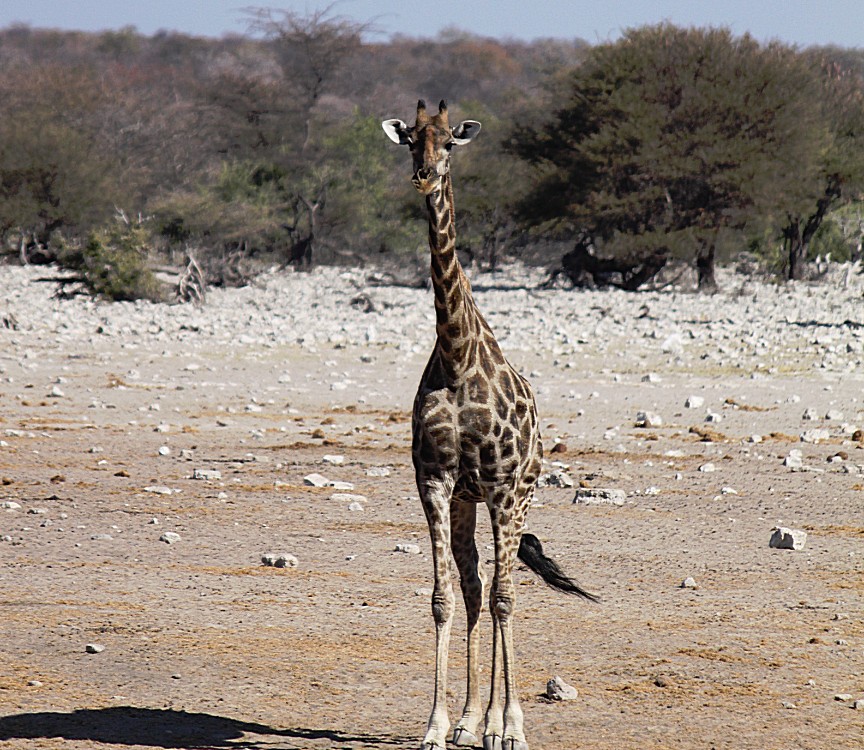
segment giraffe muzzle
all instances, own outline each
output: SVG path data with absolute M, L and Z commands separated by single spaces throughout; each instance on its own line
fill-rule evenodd
M 412 178 L 412 183 L 417 190 L 422 194 L 427 195 L 439 189 L 441 182 L 441 177 L 434 168 L 423 167 L 415 172 Z

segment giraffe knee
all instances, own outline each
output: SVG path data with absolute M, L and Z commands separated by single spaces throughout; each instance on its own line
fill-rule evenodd
M 432 598 L 432 613 L 436 624 L 441 624 L 448 621 L 452 617 L 454 609 L 454 599 L 452 591 L 434 591 Z
M 490 605 L 495 614 L 498 619 L 507 619 L 512 615 L 515 608 L 515 599 L 512 593 L 504 591 L 500 591 L 492 590 Z

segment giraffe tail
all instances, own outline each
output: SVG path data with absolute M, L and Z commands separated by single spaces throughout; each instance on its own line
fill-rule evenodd
M 518 558 L 549 586 L 565 593 L 576 595 L 593 602 L 598 602 L 599 598 L 586 590 L 565 574 L 553 559 L 544 554 L 542 546 L 538 538 L 531 533 L 523 533 L 518 551 Z

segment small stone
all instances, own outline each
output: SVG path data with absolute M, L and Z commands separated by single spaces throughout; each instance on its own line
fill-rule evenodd
M 167 456 L 171 454 L 171 450 L 170 447 L 164 445 L 159 447 L 158 452 L 159 456 Z
M 317 473 L 313 473 L 304 477 L 304 482 L 307 486 L 322 487 L 330 486 L 331 482 L 323 476 Z
M 387 467 L 371 467 L 365 471 L 366 475 L 370 477 L 385 477 L 390 476 L 391 470 Z
M 221 479 L 221 473 L 219 470 L 203 469 L 193 469 L 192 479 L 201 480 L 213 481 Z
M 420 554 L 421 550 L 420 546 L 418 544 L 408 543 L 400 543 L 395 546 L 394 551 L 409 554 Z
M 324 455 L 322 459 L 325 463 L 339 465 L 344 463 L 344 456 L 340 455 Z
M 359 502 L 353 502 L 348 505 L 348 510 L 353 512 L 360 511 L 364 511 L 364 506 Z
M 264 565 L 277 568 L 296 567 L 299 562 L 295 556 L 287 553 L 268 553 L 263 555 L 262 556 L 261 561 Z
M 29 687 L 34 687 L 38 688 L 43 686 L 43 684 L 40 680 L 34 679 L 33 679 L 27 682 Z
M 777 549 L 801 550 L 806 545 L 807 533 L 802 530 L 796 530 L 783 527 L 778 527 L 773 530 L 772 536 L 769 541 L 769 547 Z
M 706 415 L 705 420 L 706 423 L 718 423 L 722 421 L 722 417 L 719 413 L 709 411 Z
M 562 487 L 567 488 L 575 486 L 573 480 L 566 472 L 559 470 L 549 472 L 540 476 L 537 482 L 537 487 Z
M 433 595 L 433 589 L 423 587 L 425 588 L 419 588 L 414 591 L 414 596 L 420 596 L 425 597 Z
M 90 643 L 85 645 L 85 652 L 92 654 L 97 654 L 103 652 L 105 648 L 103 645 L 95 643 Z
M 818 419 L 818 412 L 813 408 L 807 408 L 802 415 L 801 419 L 806 421 L 810 421 Z
M 626 500 L 626 494 L 624 490 L 608 488 L 577 488 L 573 502 L 581 504 L 609 504 L 619 506 L 623 505 Z
M 694 395 L 690 395 L 685 401 L 685 408 L 691 409 L 694 408 L 699 408 L 703 406 L 705 401 L 704 397 Z
M 797 449 L 792 449 L 783 461 L 783 465 L 792 469 L 799 469 L 803 467 L 803 455 L 801 451 Z
M 835 421 L 841 421 L 844 419 L 844 415 L 841 411 L 834 409 L 827 411 L 825 418 L 826 420 Z
M 781 701 L 781 705 L 784 709 L 791 710 L 797 709 L 797 705 L 793 702 L 785 700 Z
M 94 541 L 112 541 L 113 539 L 112 535 L 105 533 L 101 533 L 97 534 L 91 535 L 90 539 Z
M 690 589 L 694 589 L 699 588 L 694 578 L 690 577 L 686 577 L 680 585 L 681 588 Z
M 716 471 L 716 467 L 713 463 L 709 462 L 699 466 L 699 471 L 703 473 L 712 473 Z
M 159 540 L 168 544 L 172 544 L 177 542 L 181 540 L 181 537 L 178 533 L 170 531 L 166 531 L 160 536 Z
M 800 440 L 805 443 L 816 444 L 830 439 L 830 431 L 823 428 L 815 428 L 813 429 L 807 430 L 801 433 Z
M 762 443 L 763 439 L 762 435 L 757 434 L 753 434 L 748 438 L 748 442 L 755 444 L 757 444 Z
M 350 482 L 342 481 L 331 481 L 327 484 L 334 489 L 338 490 L 342 490 L 349 491 L 354 489 L 354 484 Z
M 52 389 L 49 395 L 55 398 L 61 398 L 65 396 L 64 392 L 59 387 L 55 385 Z
M 854 696 L 852 694 L 844 693 L 834 695 L 834 700 L 840 702 L 847 702 L 852 700 Z
M 864 699 L 857 699 L 859 700 L 855 700 L 852 704 L 852 708 L 856 710 L 864 710 Z
M 546 696 L 549 700 L 558 701 L 566 701 L 578 699 L 578 693 L 577 689 L 567 683 L 559 676 L 555 676 L 547 682 L 546 691 Z
M 175 490 L 165 486 L 149 486 L 144 488 L 145 492 L 156 494 L 169 495 L 174 494 Z
M 663 421 L 661 416 L 653 412 L 647 411 L 638 411 L 633 426 L 641 428 L 653 428 L 663 426 Z
M 11 511 L 20 510 L 22 506 L 18 503 L 14 501 L 5 501 L 0 504 L 0 508 L 5 509 Z
M 368 498 L 364 495 L 338 492 L 330 495 L 329 499 L 337 502 L 360 503 L 368 502 Z
M 661 377 L 655 373 L 649 373 L 641 377 L 641 382 L 652 383 L 658 383 L 662 381 Z

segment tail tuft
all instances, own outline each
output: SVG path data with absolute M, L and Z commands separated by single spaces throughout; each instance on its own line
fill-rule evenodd
M 554 560 L 544 554 L 542 546 L 538 538 L 531 533 L 523 533 L 518 552 L 518 558 L 526 565 L 549 586 L 565 593 L 576 595 L 593 602 L 599 602 L 599 598 L 581 587 L 572 579 L 565 574 Z

